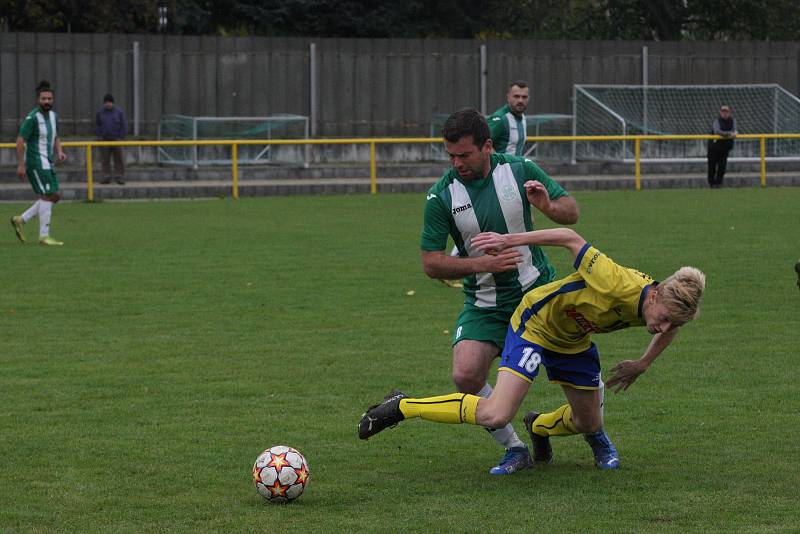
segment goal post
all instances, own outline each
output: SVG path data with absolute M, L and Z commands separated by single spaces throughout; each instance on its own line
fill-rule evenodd
M 306 116 L 283 114 L 261 117 L 196 117 L 174 114 L 168 114 L 161 117 L 158 128 L 158 140 L 187 140 L 230 139 L 256 140 L 289 139 L 309 139 L 309 120 Z M 226 146 L 159 146 L 158 151 L 158 163 L 184 165 L 196 167 L 206 165 L 231 165 L 230 149 Z M 288 163 L 307 164 L 307 147 L 300 145 L 242 145 L 238 147 L 237 159 L 239 164 Z
M 730 105 L 740 133 L 797 133 L 800 129 L 800 100 L 777 84 L 754 84 L 746 85 L 576 85 L 574 89 L 575 135 L 708 135 L 722 103 Z M 707 140 L 671 140 L 641 143 L 641 161 L 697 161 L 706 158 Z M 574 150 L 575 159 L 633 161 L 634 143 L 599 142 L 576 142 Z M 800 160 L 800 142 L 793 140 L 768 140 L 767 158 L 771 160 L 781 159 Z M 750 161 L 760 159 L 759 140 L 737 140 L 731 160 Z

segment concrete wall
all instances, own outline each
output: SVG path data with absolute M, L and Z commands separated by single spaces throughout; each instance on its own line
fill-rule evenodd
M 281 113 L 311 115 L 309 43 L 314 42 L 317 50 L 318 114 L 316 127 L 319 136 L 391 136 L 429 135 L 431 117 L 469 106 L 480 107 L 480 44 L 487 45 L 487 112 L 501 106 L 508 83 L 515 79 L 527 80 L 532 89 L 530 113 L 570 113 L 573 84 L 637 84 L 642 82 L 642 46 L 649 47 L 649 84 L 730 84 L 777 83 L 797 95 L 800 42 L 645 42 L 623 41 L 490 41 L 419 39 L 333 39 L 136 35 L 0 33 L 0 134 L 4 140 L 13 140 L 20 118 L 34 106 L 34 88 L 40 79 L 49 79 L 56 90 L 56 104 L 61 116 L 61 133 L 63 137 L 91 136 L 93 116 L 106 92 L 111 92 L 132 121 L 133 103 L 133 42 L 140 42 L 140 133 L 154 138 L 160 115 L 175 113 L 199 116 L 263 116 Z

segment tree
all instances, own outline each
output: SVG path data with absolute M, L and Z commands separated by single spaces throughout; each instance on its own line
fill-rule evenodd
M 386 2 L 370 0 L 125 0 L 114 2 L 99 0 L 0 0 L 0 16 L 11 31 L 153 33 L 158 31 L 157 7 L 167 7 L 169 23 L 164 31 L 175 34 L 258 35 L 284 35 L 316 37 L 409 38 L 439 37 L 444 38 L 510 38 L 604 40 L 796 40 L 800 34 L 800 3 L 796 0 L 510 0 L 477 0 L 469 2 L 455 0 Z

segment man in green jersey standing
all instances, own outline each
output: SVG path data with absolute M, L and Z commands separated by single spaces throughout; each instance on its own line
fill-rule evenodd
M 515 81 L 509 87 L 507 94 L 507 103 L 487 118 L 495 152 L 519 156 L 523 156 L 526 136 L 526 119 L 524 113 L 527 108 L 529 100 L 529 88 L 525 82 Z
M 541 247 L 526 246 L 509 249 L 495 255 L 483 254 L 471 245 L 472 238 L 482 232 L 491 231 L 502 234 L 533 230 L 532 205 L 557 224 L 574 224 L 578 220 L 579 210 L 574 198 L 534 163 L 521 157 L 495 153 L 487 120 L 476 109 L 464 109 L 450 116 L 443 127 L 444 145 L 453 167 L 427 192 L 424 216 L 424 225 L 421 237 L 422 261 L 425 273 L 432 278 L 445 279 L 463 278 L 465 304 L 456 324 L 453 342 L 452 376 L 458 391 L 488 398 L 492 391 L 487 379 L 491 363 L 501 353 L 510 319 L 525 292 L 555 280 L 555 271 Z M 510 424 L 489 432 L 507 451 L 499 463 L 489 471 L 493 474 L 510 474 L 533 465 L 529 452 Z M 457 258 L 445 253 L 448 237 L 452 237 L 459 251 Z
M 39 199 L 20 216 L 11 217 L 11 223 L 19 240 L 24 243 L 26 241 L 22 226 L 34 217 L 39 217 L 39 244 L 57 247 L 64 244 L 49 236 L 52 206 L 61 199 L 60 190 L 54 167 L 55 161 L 62 162 L 68 158 L 63 151 L 57 133 L 57 115 L 52 109 L 55 94 L 47 81 L 42 81 L 37 88 L 37 106 L 23 119 L 16 144 L 18 162 L 17 173 L 20 180 L 24 180 L 26 175 Z
M 494 150 L 499 153 L 519 156 L 523 156 L 526 136 L 526 120 L 524 115 L 529 99 L 529 89 L 526 83 L 521 81 L 515 81 L 510 85 L 507 95 L 507 104 L 500 108 L 487 118 Z M 463 287 L 461 283 L 455 280 L 442 279 L 441 281 L 450 287 L 457 288 Z M 458 257 L 458 248 L 454 246 L 450 254 Z

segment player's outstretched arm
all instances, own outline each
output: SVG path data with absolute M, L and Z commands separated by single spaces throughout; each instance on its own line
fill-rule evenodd
M 606 383 L 609 388 L 616 393 L 627 390 L 629 386 L 633 384 L 641 374 L 645 372 L 655 360 L 669 345 L 673 341 L 680 327 L 676 327 L 668 331 L 656 334 L 652 338 L 643 356 L 637 360 L 625 360 L 615 365 L 611 370 L 612 376 Z
M 515 250 L 509 250 L 496 254 L 465 258 L 451 256 L 442 251 L 423 251 L 421 256 L 424 271 L 429 277 L 437 279 L 451 279 L 462 278 L 473 274 L 486 272 L 495 273 L 516 269 L 522 258 L 521 254 Z
M 499 234 L 492 232 L 486 232 L 479 234 L 471 240 L 471 245 L 488 254 L 498 254 L 509 248 L 528 245 L 551 246 L 561 246 L 567 248 L 572 253 L 573 257 L 577 257 L 586 242 L 577 232 L 568 228 L 555 228 L 529 232 L 509 234 Z

